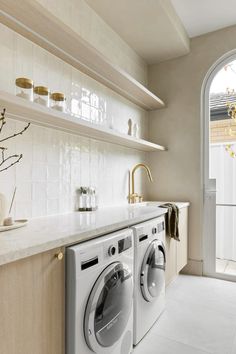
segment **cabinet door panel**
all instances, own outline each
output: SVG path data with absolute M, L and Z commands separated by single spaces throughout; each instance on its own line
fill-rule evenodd
M 176 275 L 177 271 L 176 270 L 176 241 L 168 236 L 166 236 L 166 269 L 165 273 L 166 285 L 168 285 L 173 279 Z
M 17 261 L 0 267 L 0 311 L 1 315 L 0 336 L 0 350 L 1 354 L 64 354 L 64 263 L 64 259 L 60 261 L 54 257 L 57 250 L 54 250 Z
M 176 246 L 177 256 L 177 273 L 187 264 L 188 258 L 188 207 L 180 209 L 179 220 L 179 232 L 180 242 L 177 242 Z

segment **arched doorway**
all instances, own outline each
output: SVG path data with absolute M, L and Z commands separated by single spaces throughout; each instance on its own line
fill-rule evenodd
M 230 93 L 232 97 L 232 91 L 226 92 L 226 88 L 222 82 L 222 93 L 217 93 L 215 81 L 218 75 L 234 61 L 236 69 L 236 50 L 221 57 L 210 69 L 207 74 L 203 83 L 202 90 L 201 104 L 202 110 L 202 172 L 204 198 L 203 217 L 203 273 L 205 275 L 236 281 L 236 266 L 235 273 L 225 271 L 223 260 L 226 257 L 230 258 L 229 253 L 230 242 L 228 237 L 232 238 L 231 243 L 236 245 L 236 233 L 233 232 L 234 224 L 236 225 L 236 197 L 228 198 L 229 192 L 223 195 L 221 191 L 228 189 L 230 192 L 230 178 L 226 179 L 223 186 L 222 181 L 219 177 L 219 172 L 226 174 L 225 167 L 228 163 L 228 171 L 232 170 L 229 166 L 233 158 L 233 148 L 229 149 L 229 135 L 226 134 L 231 117 L 228 116 Z M 236 142 L 236 135 L 231 139 L 231 143 Z M 231 224 L 230 228 L 227 222 L 231 217 Z M 225 99 L 219 110 L 222 99 Z M 229 242 L 226 248 L 224 242 Z M 222 263 L 216 261 L 220 259 Z M 227 216 L 228 220 L 223 219 Z M 222 94 L 225 89 L 225 95 Z M 236 158 L 233 163 L 236 164 Z M 224 229 L 225 224 L 228 227 Z M 236 72 L 235 75 L 235 83 L 236 81 Z M 215 104 L 212 100 L 215 99 Z M 220 81 L 218 83 L 220 87 Z

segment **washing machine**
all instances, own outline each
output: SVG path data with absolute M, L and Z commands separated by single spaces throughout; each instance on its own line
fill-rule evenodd
M 127 229 L 104 236 L 73 246 L 67 248 L 66 255 L 67 259 L 66 264 L 66 354 L 129 354 L 132 350 L 133 342 L 133 234 L 131 229 Z
M 150 329 L 157 320 L 165 308 L 165 266 L 166 262 L 165 243 L 165 220 L 164 215 L 146 222 L 133 226 L 134 236 L 134 338 L 134 346 L 138 343 Z

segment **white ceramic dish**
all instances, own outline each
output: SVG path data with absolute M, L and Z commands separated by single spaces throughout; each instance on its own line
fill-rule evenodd
M 15 220 L 13 224 L 14 225 L 6 226 L 0 226 L 0 232 L 2 232 L 15 229 L 22 227 L 27 225 L 28 221 L 27 219 L 22 219 L 20 220 Z

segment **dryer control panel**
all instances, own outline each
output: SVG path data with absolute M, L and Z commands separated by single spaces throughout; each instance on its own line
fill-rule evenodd
M 129 236 L 127 237 L 122 239 L 118 241 L 118 252 L 121 253 L 132 247 L 132 240 L 131 236 Z
M 163 221 L 159 223 L 158 222 L 157 229 L 158 234 L 159 233 L 165 230 L 165 222 Z
M 141 247 L 145 247 L 145 244 L 151 242 L 154 238 L 161 240 L 164 244 L 165 242 L 165 219 L 164 215 L 159 217 L 158 217 L 142 223 L 133 226 L 134 234 L 134 244 L 138 245 Z

